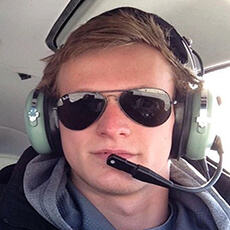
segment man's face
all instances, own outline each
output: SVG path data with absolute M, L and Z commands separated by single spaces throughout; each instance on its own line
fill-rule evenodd
M 110 194 L 124 194 L 136 192 L 145 189 L 148 185 L 133 178 L 129 175 L 123 172 L 107 166 L 106 161 L 107 157 L 113 153 L 117 154 L 131 161 L 148 167 L 160 174 L 165 178 L 169 178 L 169 167 L 168 158 L 170 153 L 172 133 L 174 122 L 174 113 L 172 112 L 168 120 L 163 124 L 159 126 L 151 128 L 143 126 L 133 121 L 124 114 L 119 107 L 118 102 L 110 96 L 106 109 L 100 118 L 84 130 L 78 131 L 71 130 L 67 128 L 60 122 L 60 131 L 64 153 L 71 168 L 71 175 L 73 183 L 84 193 L 91 192 L 96 192 Z M 146 45 L 138 44 L 125 47 L 116 47 L 101 51 L 94 51 L 81 56 L 78 59 L 69 61 L 62 66 L 59 75 L 59 89 L 61 95 L 78 91 L 93 91 L 118 90 L 149 87 L 157 88 L 165 90 L 172 97 L 174 88 L 171 71 L 168 63 L 158 51 Z M 119 96 L 119 91 L 113 94 Z

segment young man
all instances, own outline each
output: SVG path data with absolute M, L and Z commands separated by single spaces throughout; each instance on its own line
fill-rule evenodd
M 179 183 L 183 180 L 190 184 L 203 180 L 199 176 L 193 175 L 195 171 L 183 163 L 171 164 L 169 159 L 172 146 L 176 100 L 182 100 L 188 91 L 192 91 L 191 84 L 196 85 L 198 92 L 202 86 L 200 82 L 185 65 L 183 58 L 170 42 L 170 31 L 162 30 L 155 21 L 160 19 L 155 16 L 132 8 L 121 8 L 99 15 L 72 33 L 64 46 L 48 59 L 43 78 L 38 87 L 46 96 L 56 101 L 62 150 L 62 154 L 37 155 L 33 149 L 28 149 L 15 167 L 11 179 L 2 186 L 0 205 L 0 229 L 97 229 L 104 230 L 117 229 L 121 230 L 168 229 L 230 229 L 230 208 L 214 189 L 196 194 L 172 190 L 160 186 L 142 182 L 133 178 L 128 174 L 107 165 L 107 158 L 113 154 L 149 168 L 167 180 L 171 178 Z

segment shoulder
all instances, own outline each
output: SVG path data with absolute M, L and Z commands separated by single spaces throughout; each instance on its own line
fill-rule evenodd
M 15 164 L 11 165 L 10 165 L 0 170 L 0 195 L 9 181 L 10 179 L 15 166 Z
M 188 199 L 191 201 L 179 201 L 171 200 L 171 201 L 175 215 L 176 223 L 176 229 L 205 229 L 214 230 L 218 229 L 216 224 L 209 209 L 203 205 L 199 205 L 195 200 L 195 204 L 193 206 L 194 200 L 195 199 Z
M 19 160 L 16 164 L 14 164 L 7 166 L 4 168 L 0 170 L 0 184 L 1 188 L 5 187 L 9 182 L 11 178 L 15 173 L 15 171 L 20 172 L 20 174 L 23 174 L 25 170 L 25 168 L 28 162 L 36 156 L 37 154 L 33 149 L 31 146 L 30 148 L 26 149 Z
M 223 196 L 223 188 L 229 184 L 229 180 L 222 175 L 220 179 L 219 178 L 219 193 L 215 188 L 211 187 L 205 191 L 197 193 L 180 191 L 175 190 L 171 190 L 170 195 L 171 201 L 173 201 L 176 205 L 178 216 L 177 221 L 183 226 L 189 226 L 189 224 L 195 227 L 190 229 L 229 229 L 230 223 L 230 207 L 219 194 L 220 191 Z M 174 182 L 181 184 L 184 186 L 195 187 L 200 187 L 206 182 L 194 168 L 186 163 L 182 161 L 180 162 L 173 162 L 172 168 L 173 174 L 173 178 Z M 221 219 L 225 224 L 224 227 L 220 222 Z M 225 199 L 227 200 L 228 191 L 225 195 Z
M 23 154 L 17 163 L 18 164 L 8 166 L 0 171 L 0 229 L 31 229 L 36 230 L 57 229 L 49 223 L 36 212 L 33 208 L 28 202 L 24 195 L 23 182 L 24 175 L 25 169 L 29 161 L 31 161 L 34 157 L 38 155 L 32 148 L 28 148 Z
M 0 170 L 0 201 L 2 204 L 2 198 L 4 194 L 3 194 L 5 190 L 10 191 L 20 190 L 21 192 L 20 188 L 22 188 L 22 185 L 24 173 L 27 164 L 35 155 L 36 157 L 36 153 L 32 148 L 28 148 L 22 155 L 18 162 L 15 164 L 10 165 Z

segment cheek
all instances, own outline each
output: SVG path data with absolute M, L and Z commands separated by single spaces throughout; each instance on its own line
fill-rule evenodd
M 172 112 L 169 118 L 165 123 L 160 126 L 157 127 L 152 130 L 152 133 L 155 139 L 156 137 L 156 139 L 161 142 L 158 144 L 164 143 L 171 146 L 172 135 L 173 131 L 174 123 L 175 120 L 174 113 Z M 163 147 L 162 145 L 161 147 Z
M 151 162 L 149 166 L 154 169 L 160 169 L 161 167 L 162 166 L 167 164 L 168 162 L 172 141 L 172 135 L 174 123 L 174 114 L 172 113 L 169 119 L 162 125 L 151 129 L 151 128 L 144 134 L 143 134 L 148 141 L 146 141 L 145 146 L 146 150 L 145 151 L 149 153 L 149 162 Z
M 168 154 L 168 157 L 171 149 L 172 141 L 172 137 L 174 125 L 175 119 L 174 112 L 172 112 L 171 115 L 165 124 L 161 125 L 163 126 L 159 128 L 162 130 L 160 131 L 162 136 L 162 141 L 163 143 L 162 148 L 164 148 L 164 145 Z
M 70 130 L 66 128 L 60 123 L 59 128 L 60 126 L 61 141 L 64 154 L 68 162 L 76 159 L 77 158 L 81 157 L 80 154 L 85 147 L 84 141 L 87 140 L 83 137 L 85 136 L 79 131 L 76 131 Z

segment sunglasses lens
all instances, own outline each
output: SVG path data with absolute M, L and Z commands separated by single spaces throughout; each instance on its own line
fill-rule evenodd
M 120 97 L 120 104 L 124 112 L 132 119 L 142 125 L 149 127 L 153 127 L 158 126 L 164 123 L 169 117 L 171 113 L 171 109 L 170 98 L 166 92 L 155 89 L 151 89 L 156 92 L 146 92 L 135 90 L 128 91 L 123 93 Z
M 138 123 L 148 127 L 153 127 L 158 126 L 164 123 L 169 117 L 171 113 L 171 101 L 169 95 L 164 91 L 159 89 L 149 88 L 142 89 L 136 89 L 123 92 L 120 96 L 119 99 L 120 106 L 126 115 L 130 118 Z M 104 110 L 106 105 L 106 99 L 99 93 L 89 93 L 80 92 L 76 93 L 70 94 L 64 96 L 59 100 L 57 109 L 59 118 L 65 127 L 74 130 L 82 130 L 88 127 L 100 117 Z
M 95 120 L 99 118 L 103 111 L 105 106 L 105 101 L 103 97 L 98 94 L 94 94 L 92 93 L 88 94 L 78 93 L 80 94 L 75 93 L 77 94 L 72 94 L 70 99 L 69 100 L 65 100 L 63 104 L 64 105 L 62 105 L 58 107 L 58 114 L 59 118 L 64 125 L 68 128 L 74 130 L 82 130 L 86 128 L 94 122 Z

